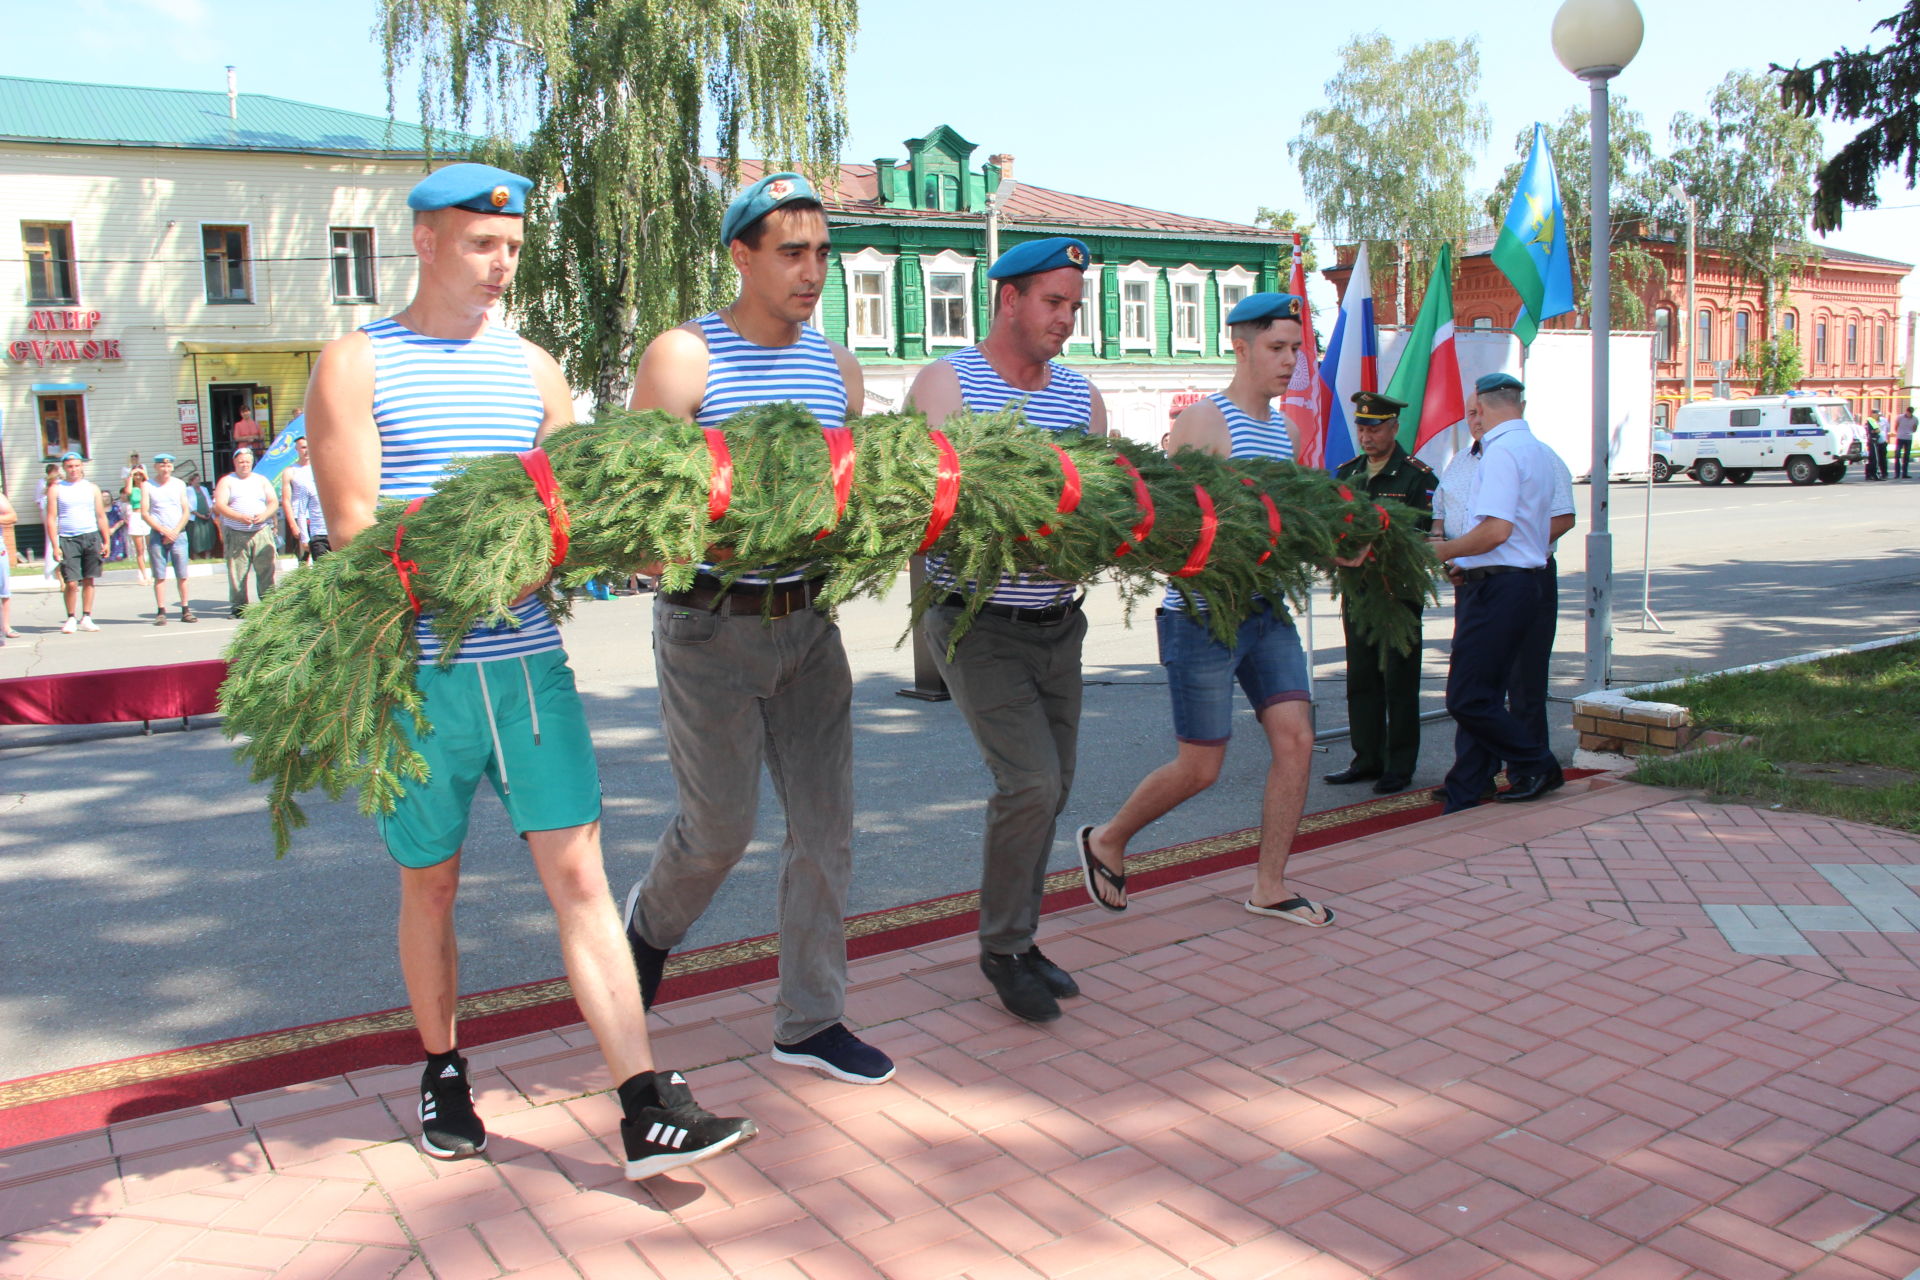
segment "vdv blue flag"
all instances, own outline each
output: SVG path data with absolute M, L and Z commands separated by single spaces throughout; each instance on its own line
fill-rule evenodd
M 294 418 L 256 462 L 254 472 L 270 480 L 275 480 L 283 469 L 294 463 L 296 455 L 295 441 L 305 436 L 304 413 Z
M 1536 123 L 1531 151 L 1491 258 L 1520 294 L 1523 307 L 1512 328 L 1523 344 L 1530 344 L 1543 321 L 1574 310 L 1575 297 L 1562 203 L 1543 124 Z

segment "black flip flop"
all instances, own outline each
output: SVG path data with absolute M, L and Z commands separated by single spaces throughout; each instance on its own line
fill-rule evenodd
M 1098 860 L 1091 849 L 1090 838 L 1094 825 L 1088 824 L 1078 830 L 1078 844 L 1083 873 L 1083 884 L 1088 895 L 1094 904 L 1111 913 L 1121 913 L 1127 909 L 1126 876 L 1111 870 Z M 1103 898 L 1097 886 L 1103 882 L 1120 896 L 1117 905 Z
M 1322 928 L 1334 923 L 1334 914 L 1331 909 L 1311 902 L 1302 895 L 1268 905 L 1260 905 L 1249 899 L 1244 905 L 1247 912 L 1284 920 L 1311 928 Z M 1308 912 L 1324 912 L 1325 919 L 1313 919 Z

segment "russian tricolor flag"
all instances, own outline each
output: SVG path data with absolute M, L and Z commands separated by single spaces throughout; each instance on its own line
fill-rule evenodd
M 1355 259 L 1328 348 L 1319 367 L 1319 377 L 1325 389 L 1325 428 L 1317 449 L 1311 445 L 1302 462 L 1332 471 L 1359 453 L 1353 429 L 1351 396 L 1358 391 L 1378 391 L 1378 341 L 1371 287 L 1367 249 L 1364 241 Z

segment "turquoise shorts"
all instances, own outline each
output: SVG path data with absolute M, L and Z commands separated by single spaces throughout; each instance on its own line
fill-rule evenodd
M 518 833 L 564 829 L 593 823 L 601 814 L 601 791 L 587 721 L 564 650 L 555 649 L 521 658 L 504 658 L 443 668 L 422 664 L 416 676 L 429 731 L 418 736 L 404 716 L 402 727 L 412 745 L 425 757 L 430 776 L 425 784 L 408 784 L 393 813 L 378 820 L 389 854 L 405 868 L 430 868 L 458 854 L 467 834 L 472 800 L 483 777 L 492 783 Z

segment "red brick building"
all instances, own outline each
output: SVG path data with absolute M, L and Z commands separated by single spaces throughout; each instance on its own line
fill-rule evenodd
M 1913 265 L 1817 245 L 1821 260 L 1777 300 L 1779 327 L 1798 334 L 1805 372 L 1800 388 L 1845 397 L 1858 416 L 1891 414 L 1904 402 L 1899 312 L 1901 284 Z M 1705 243 L 1696 245 L 1695 319 L 1691 352 L 1680 328 L 1687 296 L 1684 230 L 1655 225 L 1640 232 L 1640 243 L 1667 268 L 1665 281 L 1649 288 L 1643 298 L 1654 337 L 1654 424 L 1665 425 L 1686 394 L 1686 359 L 1694 360 L 1694 397 L 1710 396 L 1718 379 L 1716 361 L 1737 361 L 1748 346 L 1770 336 L 1757 283 L 1743 279 Z M 1470 236 L 1454 283 L 1455 323 L 1461 329 L 1509 329 L 1519 310 L 1519 297 L 1490 259 L 1496 229 Z M 1345 245 L 1338 250 L 1340 263 L 1324 272 L 1343 294 L 1355 249 Z M 1376 317 L 1381 325 L 1400 324 L 1392 296 L 1375 296 Z M 1752 395 L 1754 382 L 1735 367 L 1725 378 L 1733 397 Z M 1546 328 L 1581 329 L 1586 317 L 1575 313 L 1548 321 Z M 1417 311 L 1420 290 L 1410 288 L 1409 311 Z

